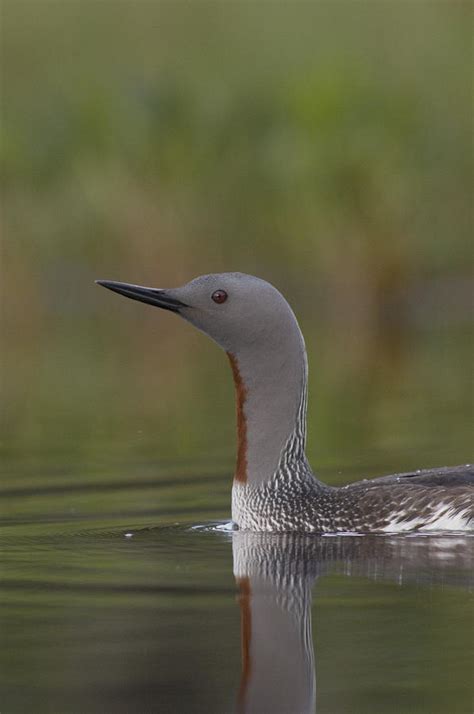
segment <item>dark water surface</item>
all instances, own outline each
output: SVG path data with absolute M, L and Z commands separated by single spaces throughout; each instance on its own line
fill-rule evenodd
M 106 323 L 64 321 L 62 331 L 39 331 L 35 342 L 5 341 L 3 356 L 11 376 L 3 383 L 0 494 L 0 714 L 82 714 L 215 713 L 298 714 L 317 710 L 318 714 L 466 714 L 472 712 L 472 539 L 464 536 L 328 537 L 261 537 L 229 532 L 215 526 L 230 519 L 230 494 L 235 446 L 233 388 L 226 359 L 207 339 L 181 324 L 156 318 L 124 338 L 142 312 L 130 310 L 125 331 L 109 332 Z M 395 343 L 312 329 L 309 321 L 304 330 L 310 357 L 309 458 L 323 480 L 333 485 L 392 472 L 471 461 L 470 335 L 450 330 L 402 334 Z
M 371 537 L 258 536 L 226 530 L 224 521 L 216 522 L 216 515 L 228 513 L 229 474 L 181 476 L 171 464 L 156 478 L 154 466 L 143 467 L 133 481 L 126 470 L 113 478 L 67 481 L 58 473 L 42 487 L 32 486 L 26 472 L 1 490 L 7 515 L 1 531 L 1 713 L 32 712 L 62 714 L 89 712 L 255 712 L 261 714 L 404 712 L 470 713 L 472 700 L 472 539 L 462 535 Z

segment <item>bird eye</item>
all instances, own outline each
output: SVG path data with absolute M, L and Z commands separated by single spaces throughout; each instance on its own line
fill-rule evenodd
M 227 293 L 223 290 L 219 290 L 221 289 L 215 291 L 212 295 L 212 299 L 215 303 L 220 304 L 224 303 L 227 299 L 228 296 Z

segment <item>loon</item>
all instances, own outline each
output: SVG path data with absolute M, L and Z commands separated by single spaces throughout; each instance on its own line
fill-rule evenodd
M 237 529 L 264 532 L 333 533 L 381 533 L 474 530 L 474 466 L 468 465 L 416 471 L 356 482 L 340 487 L 327 486 L 313 474 L 305 454 L 308 368 L 304 339 L 293 311 L 281 293 L 269 283 L 251 275 L 235 272 L 200 276 L 181 287 L 166 290 L 113 281 L 97 280 L 98 284 L 129 298 L 176 313 L 207 335 L 227 352 L 235 382 L 238 445 L 236 467 L 232 491 L 232 519 Z

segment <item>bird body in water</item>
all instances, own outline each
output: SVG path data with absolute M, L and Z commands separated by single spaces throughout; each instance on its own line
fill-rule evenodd
M 101 285 L 130 298 L 177 313 L 207 335 L 226 351 L 232 368 L 236 393 L 238 443 L 236 468 L 232 492 L 232 519 L 240 529 L 267 532 L 366 533 L 474 530 L 474 467 L 469 465 L 420 471 L 361 481 L 342 487 L 331 487 L 320 481 L 313 473 L 306 457 L 307 358 L 304 340 L 294 313 L 281 293 L 269 283 L 256 277 L 240 273 L 222 273 L 202 276 L 179 288 L 162 290 L 113 281 L 96 281 Z

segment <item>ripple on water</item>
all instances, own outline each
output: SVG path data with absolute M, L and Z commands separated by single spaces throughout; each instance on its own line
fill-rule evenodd
M 233 521 L 217 521 L 213 522 L 201 524 L 197 524 L 190 527 L 189 530 L 194 531 L 202 532 L 221 533 L 231 533 L 239 529 Z

